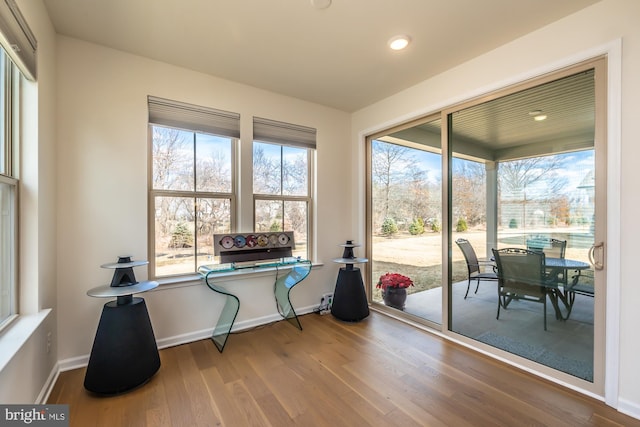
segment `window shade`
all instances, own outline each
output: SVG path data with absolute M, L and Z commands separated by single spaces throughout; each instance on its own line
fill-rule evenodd
M 259 141 L 268 142 L 298 147 L 316 149 L 316 129 L 258 117 L 253 117 L 253 139 Z
M 231 137 L 236 138 L 240 138 L 240 114 L 230 112 L 151 96 L 148 96 L 149 118 L 149 123 L 159 125 Z
M 14 0 L 0 0 L 0 43 L 4 48 L 7 53 L 28 79 L 35 81 L 37 77 L 36 59 L 37 41 Z

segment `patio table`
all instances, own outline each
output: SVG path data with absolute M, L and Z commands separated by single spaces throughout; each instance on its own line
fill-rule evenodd
M 549 295 L 556 314 L 557 319 L 567 320 L 569 318 L 575 298 L 575 293 L 571 290 L 577 283 L 579 279 L 581 270 L 590 269 L 590 264 L 582 261 L 564 258 L 545 257 L 545 267 L 550 270 L 550 275 L 556 275 L 561 272 L 566 279 L 568 270 L 574 270 L 578 272 L 572 279 L 570 284 L 565 281 L 560 288 L 556 283 L 545 285 L 552 289 L 553 293 Z M 561 301 L 567 310 L 567 314 L 563 316 L 558 303 L 558 299 Z M 490 260 L 494 261 L 493 256 Z
M 553 305 L 556 309 L 556 317 L 565 320 L 569 318 L 575 297 L 574 293 L 572 290 L 573 286 L 578 282 L 580 276 L 580 272 L 590 268 L 590 264 L 582 261 L 563 258 L 554 258 L 550 257 L 545 259 L 545 267 L 549 269 L 552 274 L 562 273 L 565 280 L 562 287 L 554 287 L 554 291 L 557 297 L 563 304 L 567 310 L 566 316 L 563 316 L 559 309 L 557 302 Z M 571 283 L 568 283 L 566 279 L 569 270 L 577 271 L 577 273 L 572 279 Z

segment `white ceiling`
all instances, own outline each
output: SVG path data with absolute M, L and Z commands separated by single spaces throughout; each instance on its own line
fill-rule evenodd
M 327 9 L 315 9 L 310 0 L 44 0 L 55 28 L 58 33 L 275 92 L 350 112 L 355 111 L 592 4 L 598 0 L 335 0 Z M 405 51 L 393 52 L 387 46 L 387 41 L 397 34 L 409 34 L 413 41 Z

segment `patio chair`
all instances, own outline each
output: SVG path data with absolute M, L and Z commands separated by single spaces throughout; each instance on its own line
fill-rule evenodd
M 540 237 L 536 237 L 527 240 L 527 250 L 539 252 L 543 252 L 547 258 L 559 258 L 564 259 L 565 255 L 567 240 L 560 240 L 552 238 Z M 567 284 L 567 273 L 565 270 L 553 269 L 547 269 L 546 272 L 547 280 L 551 280 L 554 276 L 556 281 L 566 286 Z
M 545 270 L 545 256 L 544 252 L 526 250 L 519 248 L 507 248 L 498 250 L 492 249 L 496 263 L 498 279 L 498 300 L 497 319 L 499 319 L 501 307 L 506 309 L 513 300 L 529 301 L 543 304 L 544 324 L 544 330 L 547 331 L 547 296 L 549 296 L 558 319 L 559 312 L 555 290 L 555 282 L 547 280 Z
M 527 250 L 533 251 L 544 252 L 546 257 L 559 258 L 565 258 L 565 254 L 567 242 L 566 240 L 561 240 L 553 238 L 539 237 L 534 237 L 527 240 Z
M 593 270 L 589 269 L 584 271 L 577 271 L 568 284 L 565 295 L 567 307 L 567 313 L 565 319 L 566 321 L 568 319 L 572 311 L 574 303 L 575 303 L 576 295 L 582 295 L 593 298 L 595 293 L 595 287 L 594 283 L 595 279 Z
M 495 265 L 492 261 L 486 260 L 479 260 L 470 242 L 466 239 L 461 238 L 456 240 L 456 243 L 464 255 L 468 270 L 468 283 L 466 292 L 464 298 L 465 300 L 467 298 L 472 279 L 476 281 L 476 287 L 475 294 L 478 290 L 480 281 L 485 280 L 497 281 L 498 277 L 493 269 Z M 485 271 L 490 267 L 492 271 Z

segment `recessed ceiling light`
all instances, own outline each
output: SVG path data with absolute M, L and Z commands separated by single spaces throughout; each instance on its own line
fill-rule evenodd
M 407 47 L 410 41 L 411 40 L 409 36 L 403 35 L 399 35 L 390 39 L 388 43 L 389 47 L 394 50 L 401 50 Z
M 324 9 L 328 8 L 331 4 L 331 0 L 310 0 L 311 5 L 317 9 Z
M 538 121 L 542 121 L 546 119 L 547 117 L 547 115 L 543 114 L 543 111 L 538 109 L 539 110 L 535 110 L 529 111 L 529 113 L 528 114 L 534 118 L 534 120 Z

